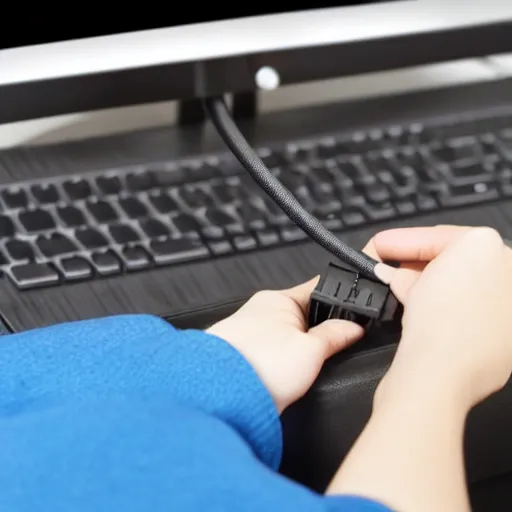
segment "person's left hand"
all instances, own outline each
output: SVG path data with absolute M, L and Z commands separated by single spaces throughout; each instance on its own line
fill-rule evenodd
M 362 337 L 364 331 L 358 324 L 342 320 L 329 320 L 307 331 L 306 314 L 310 296 L 316 285 L 317 279 L 290 289 L 279 291 L 261 291 L 254 295 L 243 307 L 230 317 L 212 326 L 207 332 L 225 340 L 240 352 L 252 366 L 272 396 L 279 413 L 304 395 L 316 379 L 325 360 L 348 346 Z

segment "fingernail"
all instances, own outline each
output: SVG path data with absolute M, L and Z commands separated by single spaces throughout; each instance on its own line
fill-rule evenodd
M 374 270 L 375 275 L 382 281 L 387 284 L 390 284 L 397 270 L 397 269 L 383 263 L 377 263 Z

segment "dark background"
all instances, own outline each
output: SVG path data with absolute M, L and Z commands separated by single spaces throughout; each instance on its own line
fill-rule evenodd
M 381 3 L 381 0 L 309 1 L 292 2 L 292 9 L 289 2 L 272 2 L 272 7 L 264 7 L 261 2 L 233 3 L 229 6 L 215 3 L 199 4 L 195 5 L 185 2 L 161 4 L 161 8 L 153 4 L 141 2 L 117 4 L 122 6 L 122 11 L 117 7 L 104 5 L 103 9 L 89 7 L 83 3 L 67 2 L 57 9 L 44 3 L 38 7 L 28 7 L 25 12 L 10 11 L 8 15 L 3 15 L 0 32 L 0 49 L 62 41 L 129 32 L 235 18 L 334 7 Z M 116 9 L 120 12 L 115 16 Z

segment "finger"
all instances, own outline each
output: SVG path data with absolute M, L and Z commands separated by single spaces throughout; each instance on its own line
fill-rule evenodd
M 375 250 L 381 260 L 408 261 L 418 261 L 429 262 L 438 256 L 450 243 L 463 234 L 473 228 L 465 226 L 452 226 L 440 225 L 431 227 L 407 228 L 394 229 L 378 233 L 372 240 L 372 250 Z
M 404 263 L 396 272 L 389 284 L 393 293 L 401 303 L 405 302 L 408 292 L 417 281 L 421 275 L 422 272 L 427 264 L 423 262 L 416 262 L 414 263 Z
M 382 261 L 382 260 L 375 244 L 375 237 L 372 237 L 363 249 L 363 252 L 369 256 L 377 261 Z
M 361 338 L 364 333 L 364 329 L 356 323 L 343 320 L 328 320 L 316 326 L 308 331 L 308 334 L 319 340 L 325 348 L 325 360 L 340 351 L 346 348 Z
M 295 301 L 300 308 L 305 314 L 309 305 L 310 297 L 316 286 L 319 280 L 319 276 L 316 277 L 306 282 L 294 287 L 289 289 L 283 290 L 280 293 L 289 297 Z

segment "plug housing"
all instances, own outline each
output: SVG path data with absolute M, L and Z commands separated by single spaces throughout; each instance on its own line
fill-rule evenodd
M 321 276 L 317 286 L 311 295 L 308 314 L 308 324 L 310 328 L 315 326 L 329 319 L 343 319 L 353 321 L 366 329 L 383 322 L 399 321 L 402 313 L 402 307 L 387 285 L 359 274 L 356 270 L 345 264 L 338 264 L 330 263 L 326 272 Z

